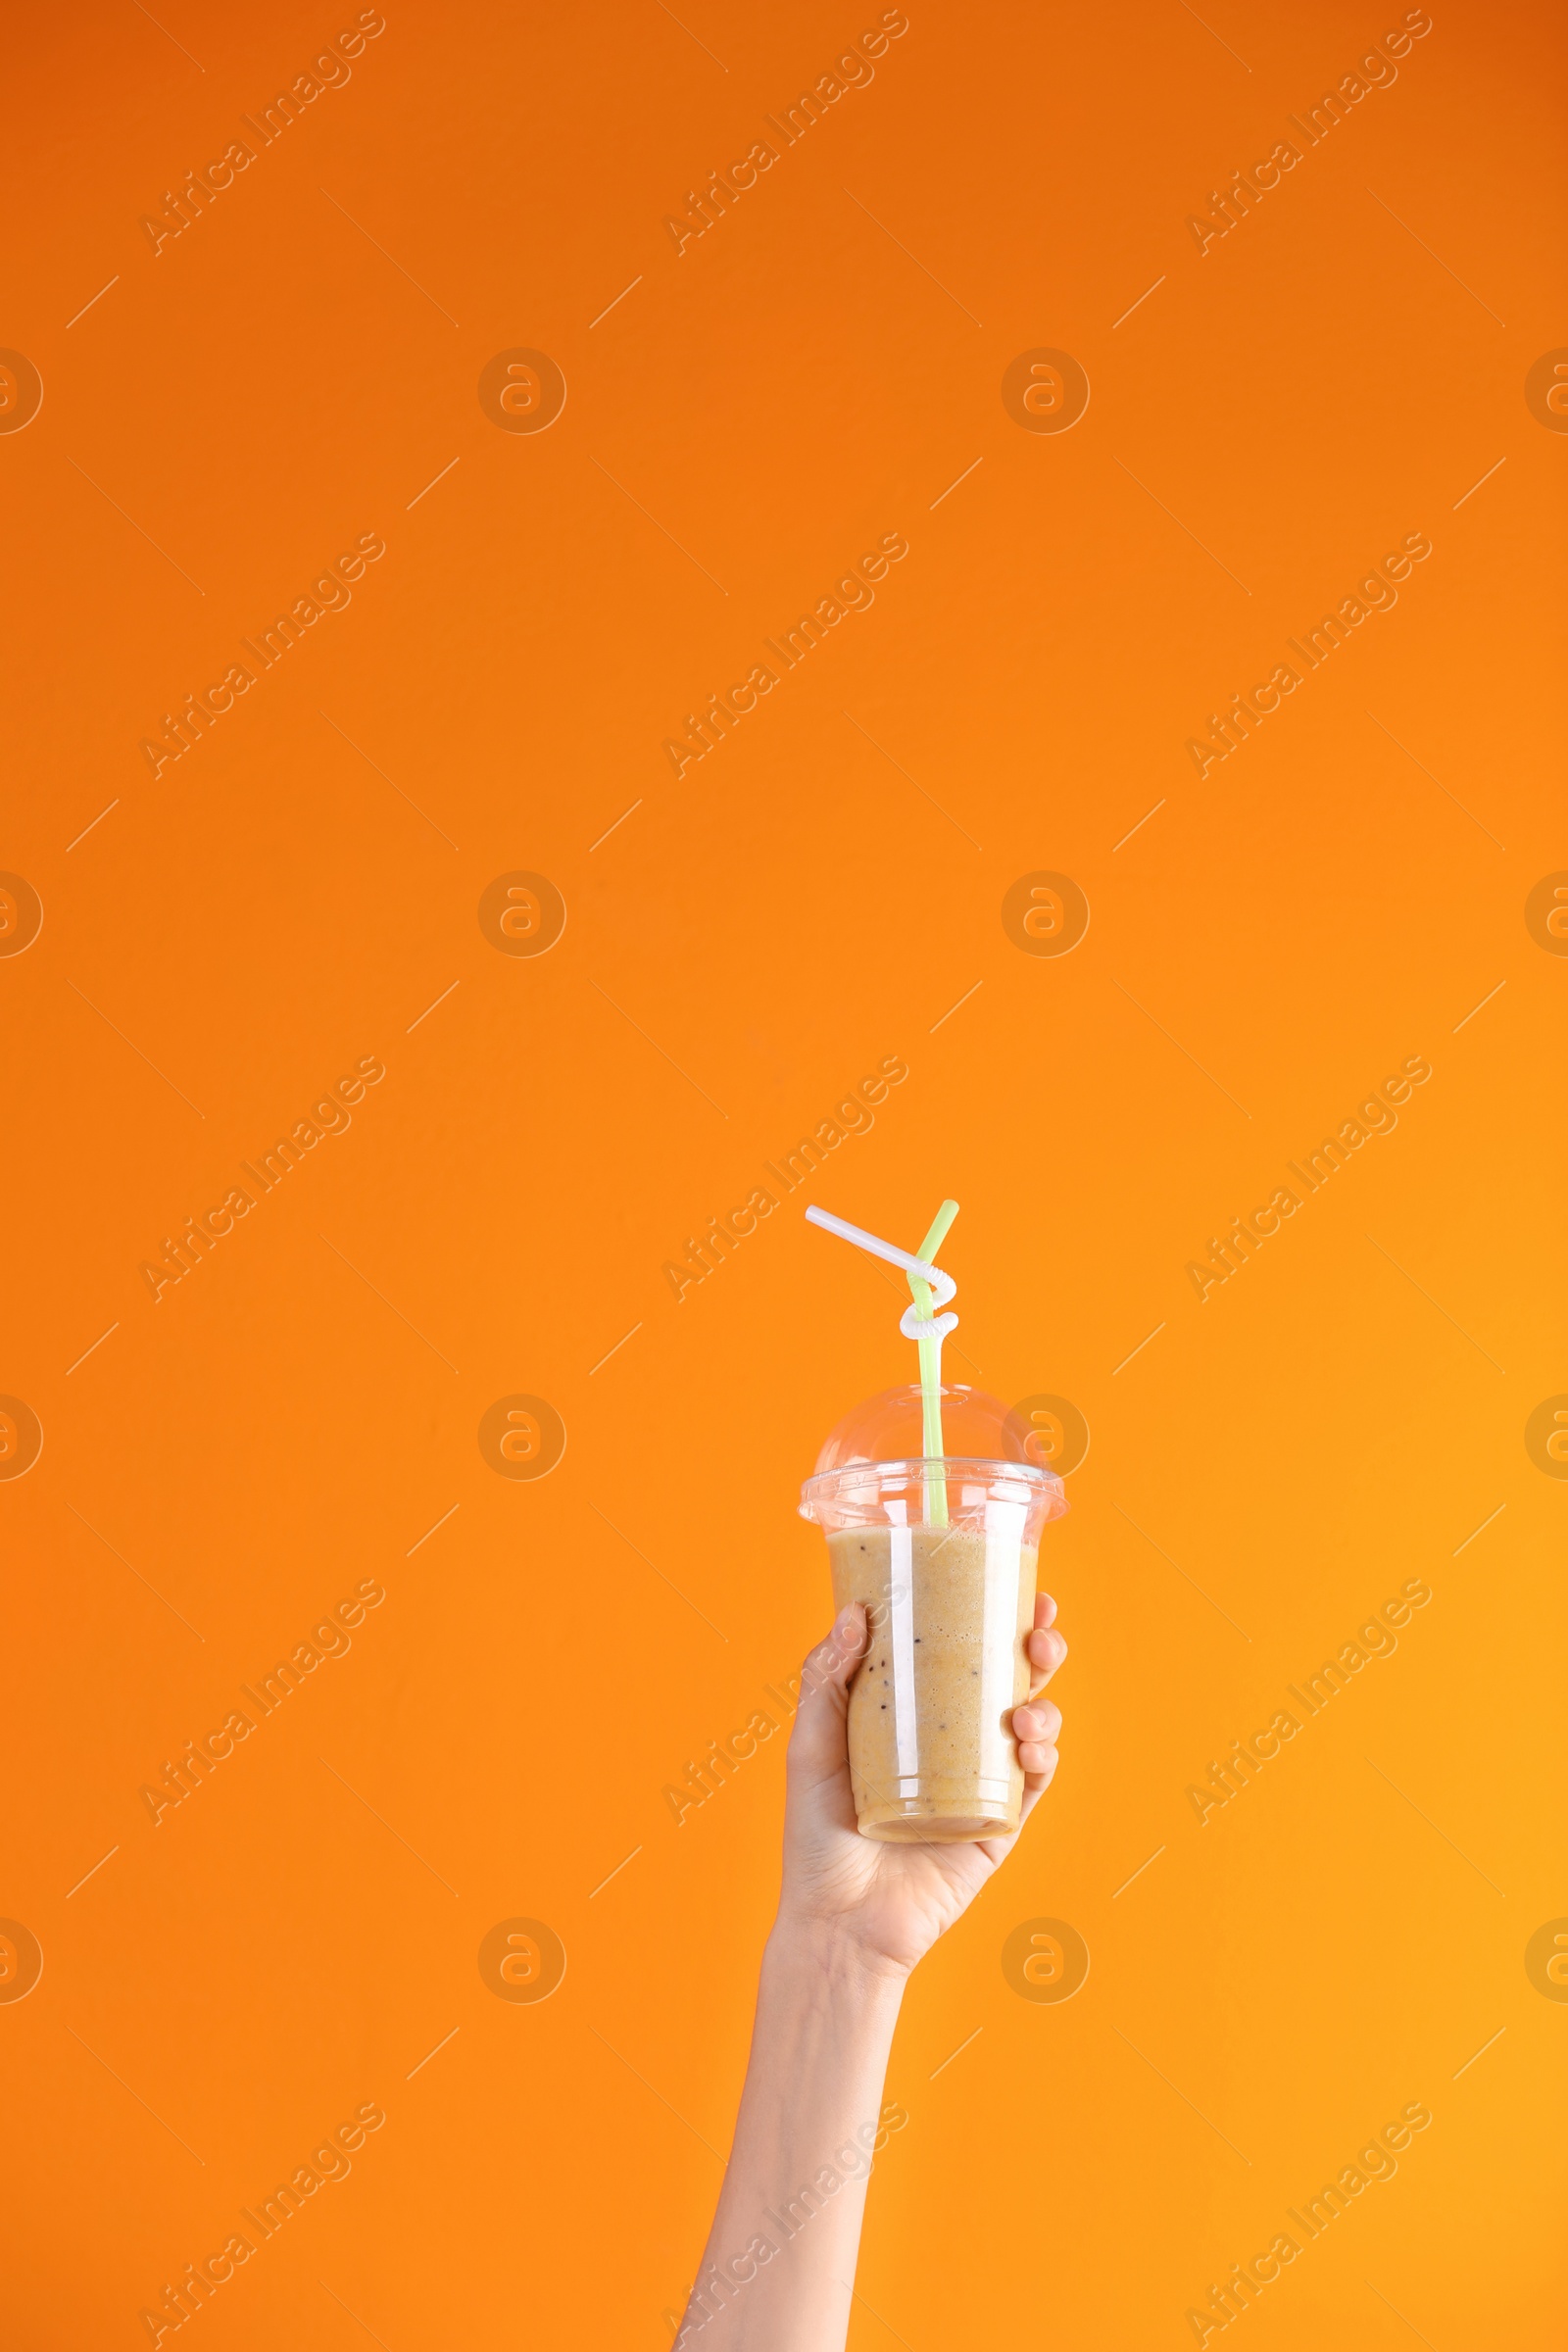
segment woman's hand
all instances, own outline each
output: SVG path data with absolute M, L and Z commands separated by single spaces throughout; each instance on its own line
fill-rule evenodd
M 1013 1836 L 957 1843 L 906 1844 L 862 1838 L 857 1828 L 848 1758 L 848 1687 L 867 1645 L 867 1622 L 862 1604 L 851 1603 L 805 1664 L 800 1703 L 789 1745 L 780 1930 L 818 1938 L 826 1930 L 872 1973 L 905 1976 L 944 1931 L 956 1920 L 1012 1848 Z M 1054 1775 L 1061 1716 L 1054 1703 L 1038 1695 L 1067 1655 L 1067 1643 L 1054 1628 L 1055 1603 L 1040 1592 L 1026 1647 L 1032 1675 L 1031 1699 L 1012 1710 L 1012 1728 L 1025 1777 L 1022 1816 L 1025 1820 Z

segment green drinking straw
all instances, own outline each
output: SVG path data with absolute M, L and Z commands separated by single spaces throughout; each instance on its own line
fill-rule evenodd
M 940 1339 L 930 1336 L 917 1339 L 922 1409 L 922 1447 L 926 1458 L 941 1460 L 944 1455 L 940 1391 Z M 942 1204 L 917 1252 L 925 1263 L 932 1264 L 959 1209 L 958 1202 L 947 1199 Z M 949 1523 L 947 1483 L 944 1472 L 926 1472 L 925 1495 L 927 1523 L 946 1527 Z M 918 1318 L 928 1322 L 934 1320 L 934 1303 L 929 1282 L 911 1272 L 906 1275 Z

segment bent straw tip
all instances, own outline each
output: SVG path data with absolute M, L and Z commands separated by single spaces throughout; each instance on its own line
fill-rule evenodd
M 920 1256 L 927 1261 L 933 1261 L 954 1221 L 959 1212 L 959 1202 L 948 1198 L 943 1202 L 920 1248 Z

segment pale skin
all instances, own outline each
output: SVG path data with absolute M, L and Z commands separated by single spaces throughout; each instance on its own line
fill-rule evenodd
M 849 2325 L 869 2161 L 883 2105 L 887 2062 L 905 1985 L 918 1960 L 966 1909 L 1005 1860 L 1016 1837 L 951 1844 L 897 1844 L 866 1839 L 857 1830 L 848 1759 L 848 1687 L 868 1642 L 864 1609 L 854 1602 L 807 1661 L 788 1755 L 781 1898 L 761 1965 L 753 2042 L 729 2164 L 675 2352 L 842 2352 Z M 1060 1711 L 1042 1691 L 1067 1654 L 1052 1597 L 1041 1593 L 1026 1645 L 1033 1690 L 1010 1719 L 1026 1783 L 1021 1817 L 1025 1822 L 1056 1771 Z M 819 2194 L 802 2203 L 798 2192 L 815 2180 Z

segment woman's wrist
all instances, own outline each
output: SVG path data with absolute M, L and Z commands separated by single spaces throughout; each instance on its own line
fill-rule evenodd
M 793 1911 L 782 1903 L 766 1944 L 762 1963 L 764 1979 L 793 1982 L 810 1991 L 836 1999 L 890 2007 L 896 2013 L 910 1971 L 901 1962 L 867 1948 L 842 1920 Z

